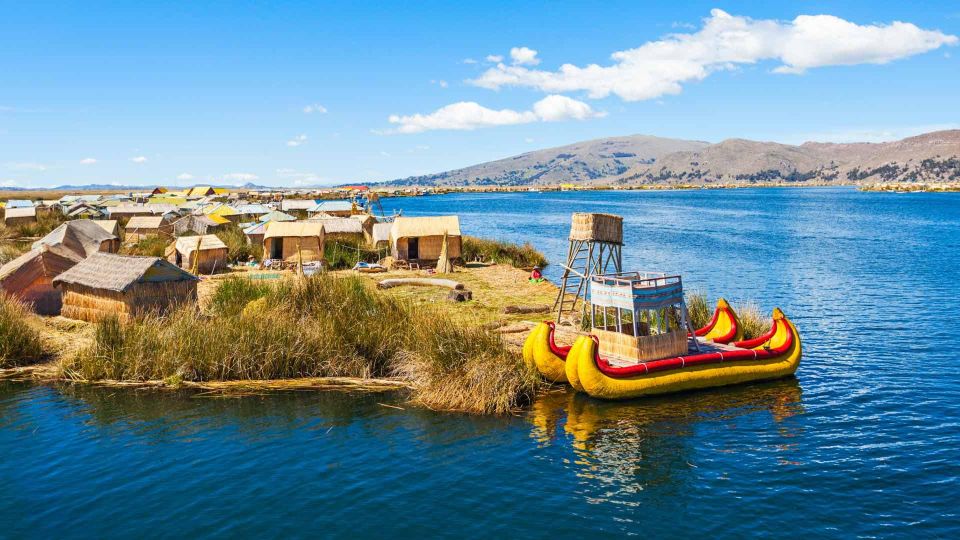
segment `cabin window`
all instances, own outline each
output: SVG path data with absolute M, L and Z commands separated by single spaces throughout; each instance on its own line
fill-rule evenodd
M 419 245 L 418 238 L 408 238 L 408 259 L 413 260 L 419 259 Z

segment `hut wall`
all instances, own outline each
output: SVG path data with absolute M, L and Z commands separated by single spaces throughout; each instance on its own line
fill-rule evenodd
M 63 284 L 62 308 L 61 313 L 64 317 L 91 322 L 98 322 L 114 315 L 124 323 L 137 315 L 151 312 L 164 313 L 179 304 L 197 300 L 197 285 L 195 281 L 182 281 L 180 282 L 154 282 L 138 283 L 124 293 L 100 289 L 96 289 L 70 284 Z
M 282 239 L 282 259 L 288 262 L 298 262 L 298 243 L 303 262 L 308 262 L 321 261 L 323 258 L 323 243 L 318 237 L 312 236 L 310 237 L 289 237 L 269 238 L 264 241 L 264 258 L 272 258 L 274 244 Z
M 27 304 L 37 313 L 41 315 L 51 316 L 60 315 L 62 304 L 62 295 L 60 291 L 53 287 L 51 278 L 41 276 L 26 287 L 22 289 L 15 295 Z
M 443 236 L 426 236 L 418 238 L 418 260 L 438 259 L 442 250 Z M 403 260 L 409 259 L 409 238 L 402 238 L 397 240 L 393 255 L 396 258 Z M 461 236 L 448 236 L 447 240 L 448 244 L 448 256 L 451 258 L 457 258 L 461 256 Z
M 4 219 L 4 224 L 9 227 L 18 226 L 36 223 L 37 221 L 36 216 L 23 216 L 21 217 L 12 217 Z
M 184 264 L 182 268 L 192 271 L 197 263 L 196 259 L 199 253 L 199 263 L 197 267 L 198 272 L 204 274 L 210 274 L 217 270 L 222 270 L 227 266 L 228 260 L 228 249 L 219 249 L 194 251 L 190 254 L 189 261 L 184 260 Z
M 71 284 L 61 284 L 63 294 L 61 315 L 68 318 L 90 322 L 98 322 L 112 316 L 116 316 L 122 321 L 128 321 L 133 315 L 131 309 L 122 293 L 97 289 L 93 289 Z

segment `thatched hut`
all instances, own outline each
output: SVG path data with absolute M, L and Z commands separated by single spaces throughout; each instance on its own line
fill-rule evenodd
M 183 217 L 173 222 L 172 227 L 174 236 L 182 236 L 190 232 L 202 235 L 209 234 L 221 226 L 220 224 L 209 216 L 203 215 L 195 215 L 191 214 Z
M 97 252 L 106 252 L 115 253 L 119 250 L 120 244 L 119 237 L 108 232 L 96 222 L 89 220 L 74 220 L 62 224 L 32 245 L 33 250 L 43 245 L 51 247 L 58 251 L 68 250 L 73 253 L 78 261 Z
M 264 236 L 269 222 L 257 222 L 243 229 L 243 232 L 247 238 L 249 244 L 256 246 L 262 246 L 264 241 Z
M 462 241 L 458 216 L 437 216 L 435 217 L 397 217 L 392 225 L 390 236 L 391 250 L 392 256 L 398 260 L 423 261 L 436 261 L 441 254 L 445 235 L 447 239 L 447 256 L 452 259 L 460 258 Z
M 204 235 L 200 236 L 179 237 L 166 251 L 167 260 L 180 267 L 196 273 L 209 274 L 225 268 L 228 263 L 228 247 L 215 235 Z
M 4 224 L 7 226 L 15 226 L 31 224 L 37 222 L 36 207 L 32 206 L 27 207 L 6 207 L 4 213 Z
M 52 285 L 53 279 L 74 266 L 78 261 L 75 257 L 50 249 L 47 245 L 39 249 L 34 249 L 12 260 L 0 267 L 0 289 L 23 301 L 40 315 L 59 315 L 62 306 L 61 292 Z
M 85 321 L 96 322 L 111 316 L 117 316 L 122 322 L 143 313 L 168 311 L 175 304 L 197 300 L 197 277 L 160 258 L 124 256 L 105 253 L 96 253 L 55 278 L 52 283 L 63 292 L 62 316 Z
M 163 236 L 170 236 L 172 229 L 171 225 L 161 216 L 138 216 L 130 218 L 125 228 L 125 242 L 138 242 L 148 237 Z
M 269 222 L 264 235 L 264 257 L 266 258 L 291 262 L 311 262 L 323 260 L 325 234 L 323 224 L 318 222 Z

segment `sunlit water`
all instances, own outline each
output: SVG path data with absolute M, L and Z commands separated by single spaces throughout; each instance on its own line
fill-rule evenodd
M 470 536 L 583 537 L 591 535 L 742 537 L 757 534 L 786 537 L 837 536 L 960 536 L 960 359 L 952 340 L 960 310 L 960 196 L 948 194 L 869 194 L 847 189 L 701 191 L 700 192 L 461 195 L 384 200 L 387 209 L 402 208 L 405 215 L 459 213 L 465 233 L 532 242 L 560 263 L 572 211 L 603 211 L 625 216 L 625 269 L 682 271 L 686 286 L 770 309 L 778 305 L 796 322 L 804 338 L 804 358 L 796 379 L 622 403 L 604 403 L 562 392 L 544 396 L 526 414 L 503 418 L 442 414 L 409 406 L 396 396 L 304 393 L 225 399 L 183 394 L 0 383 L 0 537 L 235 536 Z

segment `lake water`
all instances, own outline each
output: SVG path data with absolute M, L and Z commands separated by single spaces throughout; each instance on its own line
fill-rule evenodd
M 402 208 L 405 215 L 459 213 L 465 233 L 533 243 L 557 263 L 563 260 L 571 211 L 611 212 L 625 216 L 624 269 L 682 272 L 686 286 L 738 301 L 753 301 L 767 311 L 778 305 L 795 321 L 804 338 L 804 359 L 795 379 L 622 403 L 605 403 L 559 391 L 544 397 L 527 413 L 505 419 L 446 414 L 410 407 L 397 397 L 308 392 L 226 399 L 156 392 L 0 383 L 0 537 L 261 536 L 477 536 L 566 537 L 629 535 L 662 537 L 825 536 L 959 537 L 960 528 L 960 366 L 950 329 L 960 314 L 960 194 L 872 194 L 843 188 L 657 192 L 481 194 L 384 200 L 385 208 Z

